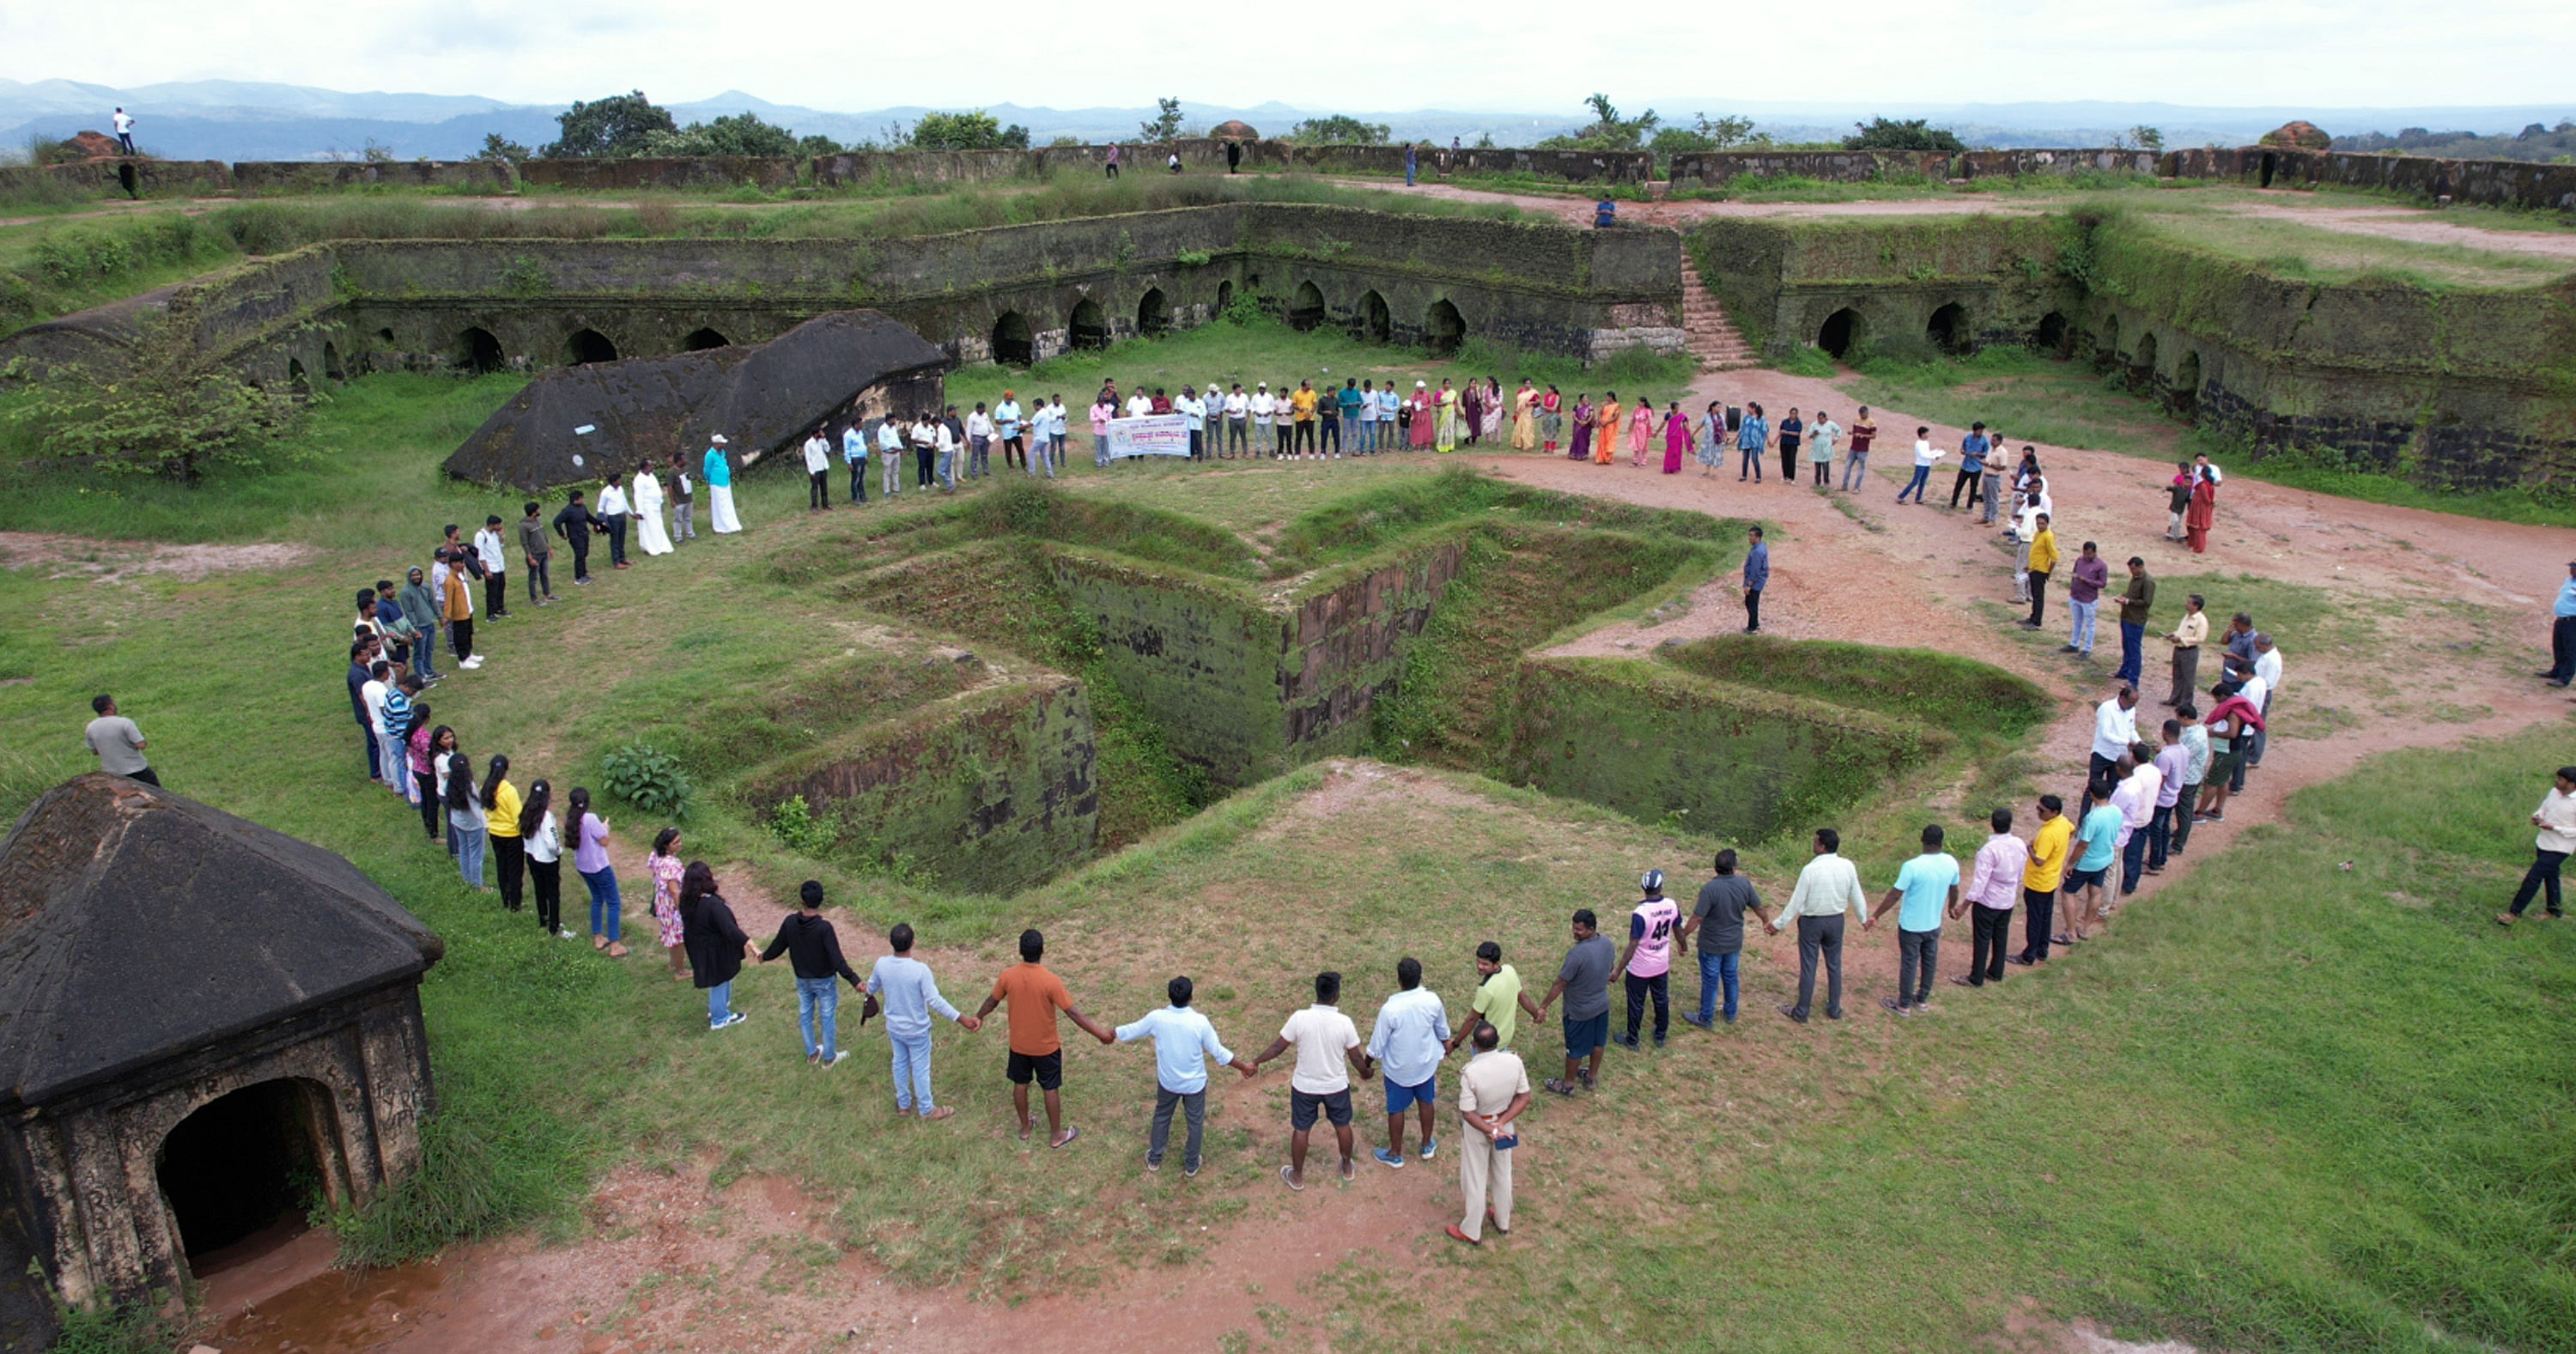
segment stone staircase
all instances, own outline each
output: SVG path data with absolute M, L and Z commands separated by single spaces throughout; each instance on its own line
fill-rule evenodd
M 1681 264 L 1684 293 L 1684 325 L 1689 350 L 1706 370 L 1723 371 L 1760 365 L 1760 360 L 1724 312 L 1717 298 L 1703 283 L 1686 249 Z

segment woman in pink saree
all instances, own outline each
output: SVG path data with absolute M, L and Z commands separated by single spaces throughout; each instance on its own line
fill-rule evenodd
M 1436 430 L 1435 403 L 1425 382 L 1418 380 L 1409 402 L 1412 416 L 1409 428 L 1410 446 L 1415 449 L 1429 449 L 1434 445 Z
M 1665 448 L 1661 472 L 1668 475 L 1679 473 L 1686 451 L 1692 440 L 1690 420 L 1683 414 L 1676 401 L 1670 404 L 1664 423 Z
M 1630 422 L 1630 437 L 1632 466 L 1643 467 L 1646 463 L 1646 454 L 1653 437 L 1657 420 L 1651 402 L 1640 397 Z

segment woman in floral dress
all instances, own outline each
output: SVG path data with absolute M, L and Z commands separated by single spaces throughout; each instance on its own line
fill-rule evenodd
M 685 866 L 678 853 L 681 835 L 677 828 L 667 826 L 656 835 L 647 864 L 653 883 L 652 910 L 657 922 L 657 942 L 666 949 L 673 977 L 685 980 L 690 976 L 678 895 Z

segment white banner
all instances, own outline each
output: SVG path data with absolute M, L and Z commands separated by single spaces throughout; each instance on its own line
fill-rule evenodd
M 1173 414 L 1117 418 L 1108 423 L 1108 456 L 1114 459 L 1145 455 L 1188 456 L 1190 437 L 1185 416 Z

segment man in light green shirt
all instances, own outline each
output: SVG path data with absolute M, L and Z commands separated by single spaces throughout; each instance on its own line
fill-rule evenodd
M 1509 1050 L 1519 1012 L 1523 984 L 1514 968 L 1501 962 L 1502 952 L 1498 942 L 1487 941 L 1479 944 L 1476 953 L 1476 968 L 1480 975 L 1480 984 L 1471 1000 L 1472 1013 L 1493 1025 L 1499 1038 L 1498 1047 Z M 1469 1041 L 1477 1021 L 1472 1017 L 1462 1023 L 1447 1046 L 1451 1053 Z
M 1842 981 L 1840 959 L 1847 911 L 1866 924 L 1869 918 L 1868 902 L 1855 866 L 1838 855 L 1839 835 L 1833 828 L 1820 828 L 1814 837 L 1814 857 L 1802 870 L 1794 892 L 1770 928 L 1777 934 L 1794 918 L 1798 923 L 1801 969 L 1798 1002 L 1780 1007 L 1781 1013 L 1800 1024 L 1808 1021 L 1820 956 L 1828 974 L 1827 1019 L 1841 1020 Z

